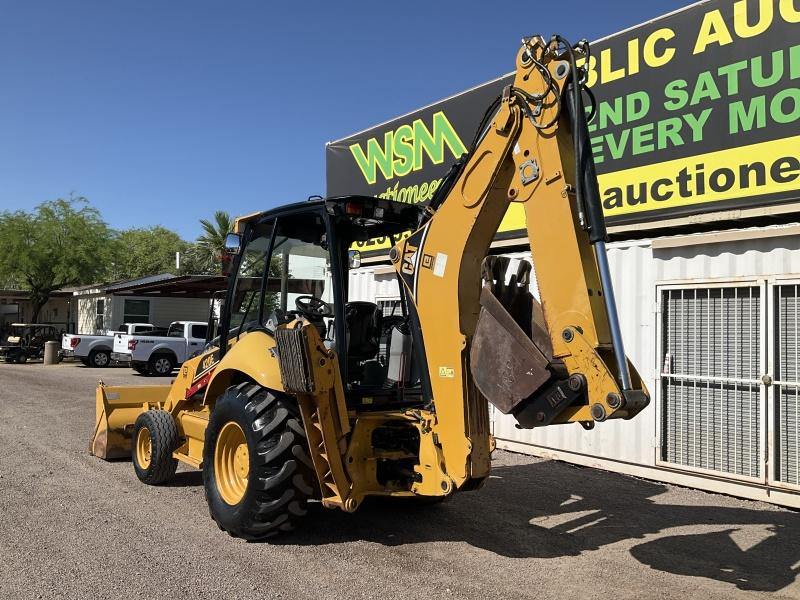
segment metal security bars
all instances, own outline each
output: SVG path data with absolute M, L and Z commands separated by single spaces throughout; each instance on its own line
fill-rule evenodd
M 761 380 L 764 362 L 762 343 L 765 331 L 761 287 L 752 284 L 661 289 L 661 461 L 693 469 L 713 471 L 749 478 L 762 478 L 764 389 Z
M 775 460 L 775 480 L 796 485 L 800 484 L 800 424 L 800 350 L 798 346 L 800 339 L 800 287 L 796 284 L 773 286 L 773 302 L 775 318 L 772 349 L 773 353 L 773 372 L 776 380 L 772 381 L 774 409 L 773 413 Z
M 398 316 L 402 316 L 401 302 L 399 298 L 390 298 L 388 299 L 377 299 L 376 303 L 383 313 L 383 317 Z

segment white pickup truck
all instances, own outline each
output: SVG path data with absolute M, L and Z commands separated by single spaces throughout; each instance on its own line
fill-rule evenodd
M 92 367 L 106 367 L 110 364 L 114 341 L 114 335 L 118 333 L 132 334 L 154 333 L 160 331 L 156 326 L 148 323 L 123 323 L 118 331 L 111 331 L 104 335 L 64 334 L 62 340 L 61 357 L 77 357 L 84 365 Z
M 176 368 L 198 351 L 202 350 L 206 342 L 207 322 L 176 321 L 170 324 L 165 336 L 116 334 L 114 338 L 113 351 L 110 358 L 122 362 L 129 362 L 134 370 L 144 375 L 167 376 Z

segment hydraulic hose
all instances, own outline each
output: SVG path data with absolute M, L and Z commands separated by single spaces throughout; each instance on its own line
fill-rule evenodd
M 571 72 L 571 79 L 566 88 L 566 104 L 573 135 L 576 170 L 575 182 L 578 205 L 585 213 L 585 227 L 588 231 L 589 239 L 594 249 L 603 295 L 617 366 L 619 382 L 623 391 L 632 389 L 630 373 L 624 347 L 605 243 L 608 237 L 604 219 L 598 181 L 589 138 L 588 125 L 582 97 L 582 84 L 576 64 L 572 46 L 562 38 L 557 39 L 566 47 L 570 62 Z

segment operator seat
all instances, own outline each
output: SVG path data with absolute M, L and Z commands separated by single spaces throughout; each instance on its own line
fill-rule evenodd
M 353 301 L 345 304 L 345 315 L 347 331 L 348 366 L 349 379 L 360 382 L 363 386 L 381 385 L 385 376 L 383 367 L 376 360 L 381 340 L 383 315 L 382 311 L 375 303 L 363 301 Z
M 345 312 L 348 336 L 348 357 L 362 361 L 372 359 L 377 355 L 379 348 L 383 315 L 381 310 L 375 303 L 363 301 L 355 301 L 346 303 Z

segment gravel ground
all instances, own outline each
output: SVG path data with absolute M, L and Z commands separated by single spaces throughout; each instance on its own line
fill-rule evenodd
M 87 454 L 93 423 L 95 381 L 101 377 L 109 384 L 152 383 L 124 368 L 95 370 L 67 363 L 56 366 L 0 364 L 0 598 L 316 598 L 338 596 L 353 598 L 680 598 L 727 599 L 767 592 L 776 597 L 800 598 L 795 576 L 800 566 L 800 518 L 796 513 L 768 505 L 497 451 L 493 477 L 481 491 L 462 494 L 439 506 L 415 507 L 384 501 L 368 502 L 353 516 L 313 506 L 304 529 L 271 543 L 251 544 L 220 533 L 207 514 L 199 472 L 184 470 L 166 488 L 140 485 L 129 462 L 104 462 Z

